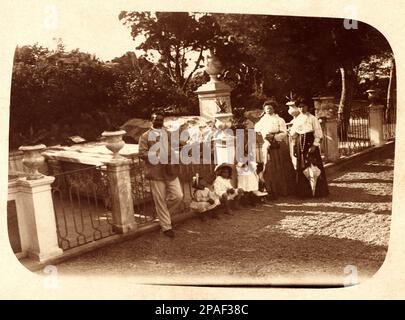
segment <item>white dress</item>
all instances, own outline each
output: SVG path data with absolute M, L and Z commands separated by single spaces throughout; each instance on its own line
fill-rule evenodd
M 319 120 L 315 116 L 310 113 L 305 114 L 301 113 L 293 120 L 292 126 L 290 130 L 290 134 L 293 138 L 300 134 L 304 134 L 310 132 L 314 132 L 314 141 L 313 146 L 319 146 L 320 142 L 323 137 L 323 132 Z
M 263 139 L 265 139 L 266 135 L 272 133 L 270 134 L 275 134 L 275 140 L 282 141 L 286 138 L 287 134 L 287 128 L 284 119 L 280 117 L 276 114 L 264 114 L 260 119 L 255 125 L 254 130 L 262 135 Z
M 257 164 L 254 162 L 249 162 L 249 168 L 246 164 L 243 166 L 238 165 L 236 168 L 238 176 L 238 188 L 240 188 L 244 191 L 247 192 L 258 191 L 259 189 L 259 179 L 258 175 L 256 171 L 257 169 Z
M 220 176 L 217 176 L 213 184 L 213 187 L 215 192 L 218 197 L 222 197 L 224 193 L 225 194 L 226 194 L 228 189 L 233 189 L 236 191 L 232 194 L 227 194 L 228 198 L 228 200 L 232 200 L 238 195 L 238 191 L 233 188 L 231 184 L 231 179 L 226 179 Z

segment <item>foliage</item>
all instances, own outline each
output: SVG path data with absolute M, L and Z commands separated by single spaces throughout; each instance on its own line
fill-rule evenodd
M 269 96 L 283 97 L 289 93 L 292 89 L 300 95 L 310 97 L 320 94 L 332 94 L 338 96 L 340 92 L 340 76 L 338 71 L 340 67 L 350 68 L 354 73 L 357 66 L 372 55 L 391 51 L 387 41 L 378 31 L 366 24 L 359 22 L 359 29 L 344 29 L 343 19 L 329 19 L 259 15 L 215 14 L 222 28 L 229 32 L 241 43 L 246 43 L 246 54 L 255 57 L 254 64 L 249 66 L 251 70 L 247 73 L 252 78 L 256 77 L 255 92 Z
M 151 51 L 157 51 L 160 57 L 159 64 L 172 84 L 178 88 L 181 92 L 186 92 L 188 84 L 196 70 L 202 66 L 204 51 L 214 46 L 220 33 L 220 29 L 214 18 L 207 14 L 200 14 L 181 12 L 157 12 L 153 13 L 147 12 L 128 12 L 124 11 L 120 13 L 119 18 L 123 23 L 131 28 L 131 34 L 134 39 L 141 35 L 145 36 L 145 40 L 136 48 L 144 50 L 147 54 Z M 190 71 L 188 71 L 192 58 L 187 55 L 192 52 L 197 52 L 197 57 Z
M 92 116 L 96 110 L 106 112 L 113 106 L 114 98 L 113 88 L 115 80 L 113 76 L 100 61 L 91 55 L 74 50 L 70 52 L 58 51 L 50 51 L 37 45 L 17 48 L 14 61 L 11 95 L 10 131 L 14 134 L 10 135 L 10 145 L 14 147 L 26 142 L 19 138 L 23 136 L 28 137 L 27 133 L 30 129 L 36 133 L 45 130 L 49 133 L 41 140 L 49 143 L 55 140 L 55 134 L 59 140 L 65 138 L 60 135 L 82 134 L 93 140 L 97 135 L 92 128 L 97 127 L 96 119 Z
M 22 144 L 42 142 L 48 144 L 60 143 L 69 135 L 80 135 L 89 140 L 97 139 L 102 131 L 116 128 L 132 117 L 147 118 L 155 109 L 164 110 L 168 115 L 198 114 L 198 99 L 194 91 L 210 79 L 203 70 L 204 57 L 209 49 L 213 50 L 224 66 L 220 77 L 232 87 L 231 99 L 233 110 L 247 110 L 260 107 L 271 96 L 283 106 L 290 91 L 309 99 L 315 95 L 333 95 L 338 97 L 342 91 L 341 108 L 347 115 L 350 110 L 350 102 L 354 97 L 365 98 L 364 91 L 372 87 L 386 93 L 390 69 L 385 63 L 393 58 L 391 48 L 385 38 L 371 26 L 359 22 L 358 29 L 344 29 L 343 20 L 279 16 L 166 12 L 130 12 L 122 11 L 118 18 L 129 27 L 133 38 L 144 37 L 138 48 L 145 52 L 138 57 L 134 52 L 129 52 L 108 62 L 104 62 L 89 54 L 76 50 L 67 52 L 61 41 L 55 51 L 36 45 L 17 47 L 14 62 L 11 96 L 10 131 L 10 148 L 16 148 Z
M 11 96 L 10 117 L 10 148 L 14 149 L 23 144 L 43 143 L 48 144 L 62 143 L 68 136 L 79 135 L 88 140 L 96 140 L 104 130 L 116 129 L 132 117 L 148 118 L 155 109 L 165 109 L 171 115 L 196 113 L 198 104 L 197 97 L 191 97 L 168 85 L 168 78 L 159 67 L 142 57 L 138 58 L 132 53 L 127 53 L 111 62 L 105 63 L 88 54 L 75 50 L 66 53 L 61 45 L 56 52 L 37 45 L 17 47 L 14 61 Z

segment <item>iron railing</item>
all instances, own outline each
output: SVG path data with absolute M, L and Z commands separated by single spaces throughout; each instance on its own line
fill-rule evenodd
M 383 134 L 384 140 L 390 140 L 395 138 L 396 120 L 396 108 L 397 107 L 393 106 L 390 108 L 385 110 L 384 114 L 383 129 Z
M 108 177 L 103 167 L 92 166 L 76 170 L 54 174 L 55 180 L 52 185 L 52 193 L 56 222 L 59 246 L 64 250 L 80 246 L 115 234 L 112 224 L 111 199 L 109 192 Z
M 343 121 L 340 121 L 339 126 L 339 150 L 341 156 L 345 156 L 353 154 L 363 150 L 372 146 L 371 145 L 369 134 L 369 111 L 367 106 L 364 106 L 352 111 L 350 117 L 347 122 Z
M 130 179 L 131 183 L 132 195 L 134 206 L 135 221 L 139 224 L 147 223 L 156 219 L 156 213 L 154 205 L 152 196 L 150 183 L 149 179 L 145 175 L 145 164 L 143 160 L 136 156 L 132 158 L 132 162 L 130 170 Z

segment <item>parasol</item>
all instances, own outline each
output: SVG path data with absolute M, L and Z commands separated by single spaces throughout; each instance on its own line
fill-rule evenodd
M 315 192 L 317 180 L 321 173 L 320 169 L 316 166 L 312 164 L 311 164 L 302 172 L 309 181 L 311 186 L 313 197 L 315 194 Z

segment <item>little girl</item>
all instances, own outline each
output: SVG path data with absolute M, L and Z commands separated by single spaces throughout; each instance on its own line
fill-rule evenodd
M 208 188 L 208 184 L 205 179 L 196 174 L 193 178 L 193 187 L 195 190 L 193 194 L 193 198 L 190 204 L 190 208 L 195 211 L 201 214 L 200 216 L 201 220 L 204 220 L 207 214 L 211 214 L 215 218 L 217 218 L 217 215 L 214 209 L 220 204 L 219 199 L 215 193 Z
M 267 192 L 263 192 L 259 191 L 259 176 L 257 172 L 257 163 L 252 161 L 248 161 L 244 163 L 239 162 L 237 165 L 238 181 L 238 188 L 244 190 L 244 197 L 246 201 L 245 203 L 249 205 L 254 206 L 259 202 L 262 197 L 267 196 Z
M 239 188 L 237 189 L 233 188 L 231 183 L 232 173 L 232 166 L 228 164 L 224 163 L 215 167 L 215 172 L 217 176 L 213 184 L 214 190 L 216 194 L 220 199 L 221 204 L 226 208 L 225 214 L 233 215 L 232 207 L 235 209 L 239 209 L 239 201 L 243 194 L 243 190 Z

